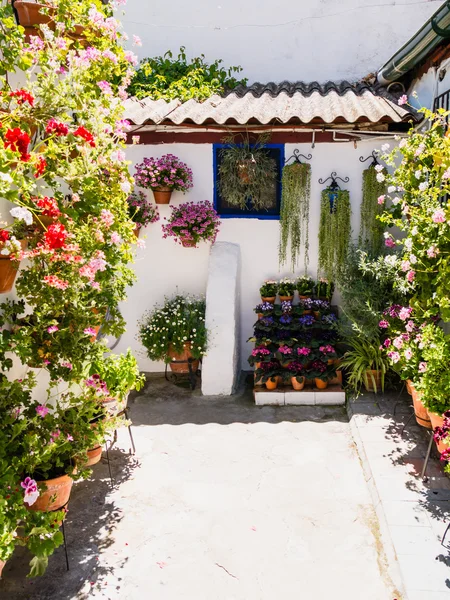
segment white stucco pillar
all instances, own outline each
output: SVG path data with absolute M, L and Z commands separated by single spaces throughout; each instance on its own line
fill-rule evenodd
M 239 320 L 240 309 L 239 304 L 239 287 L 240 247 L 236 244 L 225 242 L 218 242 L 212 247 L 209 262 L 206 298 L 206 325 L 208 333 L 208 350 L 202 364 L 202 394 L 207 395 L 231 395 L 234 389 L 239 367 L 239 337 L 240 333 Z

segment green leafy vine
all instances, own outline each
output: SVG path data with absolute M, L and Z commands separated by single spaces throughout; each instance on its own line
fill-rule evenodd
M 383 236 L 384 228 L 378 217 L 383 211 L 383 204 L 378 204 L 378 198 L 386 192 L 385 181 L 381 182 L 377 180 L 378 171 L 376 170 L 374 164 L 363 172 L 362 199 L 360 211 L 360 223 L 359 246 L 367 250 L 370 255 L 376 255 L 380 253 L 383 247 Z
M 287 248 L 290 240 L 291 262 L 292 271 L 294 271 L 303 244 L 304 252 L 304 259 L 305 273 L 309 260 L 308 252 L 309 248 L 309 212 L 311 169 L 309 164 L 296 162 L 284 167 L 282 175 L 282 193 L 280 215 L 279 265 L 283 266 L 287 261 Z
M 351 233 L 351 212 L 349 194 L 348 190 L 335 190 L 327 187 L 322 193 L 321 204 L 321 210 L 319 234 L 319 248 L 318 269 L 319 273 L 324 275 L 330 281 L 335 281 L 344 266 L 349 244 Z

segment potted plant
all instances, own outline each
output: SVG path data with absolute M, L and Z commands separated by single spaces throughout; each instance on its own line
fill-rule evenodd
M 263 302 L 259 304 L 254 308 L 254 312 L 257 313 L 258 318 L 262 318 L 265 316 L 270 315 L 272 314 L 274 310 L 274 306 L 272 303 L 268 302 Z
M 308 371 L 308 379 L 314 379 L 315 385 L 318 389 L 326 389 L 328 386 L 329 379 L 333 377 L 333 370 L 327 363 L 322 360 L 317 359 L 312 362 Z
M 268 209 L 272 202 L 272 195 L 268 192 L 276 185 L 277 170 L 275 161 L 267 151 L 266 146 L 271 134 L 263 134 L 253 145 L 250 141 L 248 136 L 244 137 L 242 144 L 235 143 L 234 136 L 227 137 L 224 141 L 226 145 L 220 152 L 219 183 L 219 191 L 221 196 L 229 205 L 238 207 L 243 209 L 247 208 L 249 203 L 256 209 Z
M 296 282 L 296 287 L 300 299 L 304 299 L 309 298 L 313 295 L 315 283 L 313 279 L 306 275 L 305 276 L 299 277 Z
M 169 365 L 172 371 L 178 373 L 189 373 L 189 363 L 193 372 L 198 371 L 199 359 L 206 353 L 207 341 L 207 331 L 205 325 L 205 301 L 199 298 L 177 295 L 170 299 L 166 299 L 163 306 L 155 308 L 144 316 L 139 325 L 139 338 L 142 344 L 146 348 L 148 356 L 151 360 L 162 360 Z
M 15 281 L 21 258 L 21 254 L 27 248 L 28 225 L 22 220 L 16 218 L 11 226 L 0 229 L 0 293 L 6 293 L 11 291 Z M 31 223 L 32 221 L 32 216 L 30 213 Z
M 287 278 L 283 278 L 285 279 L 281 279 L 278 285 L 278 290 L 280 301 L 292 301 L 294 297 L 294 293 L 295 291 L 296 285 L 295 281 Z
M 134 232 L 137 238 L 139 237 L 140 229 L 147 226 L 149 223 L 153 223 L 158 221 L 160 217 L 159 215 L 158 208 L 151 204 L 147 199 L 146 195 L 141 191 L 137 192 L 133 192 L 127 199 L 128 205 L 128 211 L 130 219 L 135 223 L 135 227 Z
M 275 303 L 276 298 L 278 291 L 278 283 L 273 280 L 266 280 L 260 288 L 260 294 L 262 302 L 265 302 L 273 304 Z
M 192 170 L 177 157 L 171 154 L 167 154 L 159 158 L 152 157 L 148 158 L 144 158 L 143 162 L 136 165 L 135 182 L 140 188 L 152 189 L 156 204 L 169 204 L 171 196 L 173 191 L 180 191 L 184 193 L 193 187 Z
M 301 309 L 303 315 L 311 315 L 313 311 L 313 307 L 315 306 L 314 302 L 311 298 L 305 297 L 305 298 L 300 300 L 298 305 Z
M 276 389 L 281 378 L 285 376 L 285 371 L 281 367 L 278 361 L 262 362 L 260 366 L 255 372 L 255 380 L 264 384 L 268 390 L 274 390 Z
M 297 360 L 293 360 L 287 367 L 290 377 L 290 381 L 293 389 L 297 391 L 301 391 L 304 387 L 306 380 L 305 373 L 306 371 L 304 363 Z
M 355 336 L 345 340 L 350 349 L 345 353 L 341 363 L 341 368 L 345 368 L 349 371 L 348 383 L 351 388 L 359 393 L 363 384 L 367 391 L 372 391 L 376 393 L 380 390 L 384 392 L 384 387 L 385 375 L 389 367 L 389 360 L 381 348 L 381 338 L 368 339 Z
M 335 286 L 333 282 L 331 282 L 324 278 L 320 278 L 315 285 L 314 292 L 316 297 L 322 300 L 328 300 L 330 303 L 334 292 Z
M 200 241 L 204 241 L 214 243 L 218 233 L 221 222 L 218 214 L 210 202 L 206 201 L 196 202 L 187 202 L 176 207 L 172 206 L 172 213 L 167 223 L 162 226 L 163 234 L 163 238 L 173 237 L 184 247 L 196 247 Z

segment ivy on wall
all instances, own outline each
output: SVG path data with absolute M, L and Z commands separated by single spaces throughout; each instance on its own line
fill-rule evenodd
M 318 268 L 319 274 L 324 276 L 330 281 L 336 280 L 345 262 L 349 244 L 351 232 L 351 213 L 349 193 L 347 190 L 336 190 L 331 188 L 327 188 L 322 192 L 319 234 L 319 247 Z
M 386 193 L 385 181 L 381 182 L 377 180 L 377 175 L 380 169 L 376 170 L 375 165 L 372 165 L 363 172 L 362 199 L 360 210 L 360 223 L 359 246 L 367 251 L 372 256 L 377 255 L 381 250 L 383 246 L 383 235 L 384 229 L 383 225 L 377 217 L 383 212 L 383 203 L 378 202 L 379 197 Z
M 290 258 L 292 271 L 295 270 L 302 247 L 304 251 L 304 259 L 305 273 L 309 260 L 308 252 L 309 248 L 309 213 L 311 170 L 310 164 L 296 162 L 283 168 L 282 179 L 282 191 L 280 215 L 280 228 L 279 261 L 280 267 L 288 262 L 288 246 L 290 241 Z

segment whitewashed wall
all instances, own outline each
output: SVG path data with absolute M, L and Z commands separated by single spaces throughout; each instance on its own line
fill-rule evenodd
M 415 79 L 407 92 L 411 104 L 417 108 L 424 107 L 433 109 L 434 99 L 438 96 L 446 92 L 450 89 L 450 59 L 446 59 L 439 66 L 430 68 L 426 73 L 416 80 Z M 417 98 L 412 96 L 413 91 L 417 94 Z M 438 76 L 442 73 L 442 79 Z
M 356 80 L 377 69 L 399 48 L 403 45 L 442 4 L 442 0 L 430 0 L 422 2 L 407 0 L 400 2 L 365 0 L 304 0 L 299 2 L 266 0 L 228 0 L 213 2 L 206 0 L 159 2 L 128 0 L 123 17 L 119 14 L 127 34 L 137 34 L 142 38 L 143 46 L 137 49 L 140 58 L 163 54 L 169 49 L 176 53 L 181 45 L 185 45 L 189 56 L 206 55 L 207 61 L 222 58 L 227 66 L 240 64 L 244 69 L 243 74 L 252 81 L 315 80 L 320 82 L 345 79 Z
M 177 291 L 191 293 L 205 293 L 210 244 L 202 243 L 198 249 L 183 248 L 170 239 L 162 239 L 161 222 L 149 225 L 146 229 L 146 249 L 139 250 L 135 268 L 138 280 L 135 286 L 129 290 L 128 301 L 122 307 L 123 314 L 127 321 L 127 330 L 115 351 L 123 351 L 130 346 L 137 354 L 141 369 L 145 371 L 161 371 L 164 365 L 149 360 L 136 338 L 137 322 L 147 310 Z M 239 219 L 223 219 L 218 240 L 239 244 L 241 251 L 241 274 L 240 283 L 241 313 L 241 344 L 242 368 L 249 368 L 246 361 L 250 347 L 245 341 L 252 335 L 252 328 L 255 318 L 252 310 L 259 299 L 259 288 L 264 279 L 293 275 L 288 267 L 280 271 L 278 265 L 279 220 Z M 359 162 L 359 156 L 367 156 L 382 143 L 374 141 L 357 143 L 357 149 L 352 142 L 317 144 L 313 150 L 309 144 L 285 144 L 286 157 L 290 157 L 295 147 L 305 154 L 312 152 L 310 216 L 310 258 L 309 273 L 314 277 L 317 271 L 318 237 L 321 186 L 317 179 L 328 177 L 332 171 L 337 171 L 338 175 L 351 177 L 349 183 L 344 187 L 350 191 L 352 210 L 352 226 L 356 237 L 359 230 L 359 210 L 361 198 L 362 172 L 367 166 Z M 178 156 L 192 168 L 194 176 L 194 188 L 186 194 L 173 193 L 172 204 L 178 204 L 187 201 L 213 200 L 212 144 L 169 144 L 153 146 L 128 146 L 127 157 L 133 163 L 129 170 L 134 173 L 134 164 L 149 156 L 160 156 L 169 152 Z M 170 206 L 159 206 L 161 217 L 167 217 L 170 213 Z M 303 271 L 301 262 L 294 275 L 300 275 Z

